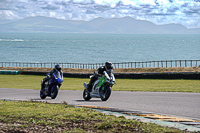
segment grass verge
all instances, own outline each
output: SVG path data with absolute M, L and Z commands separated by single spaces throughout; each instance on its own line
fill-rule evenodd
M 148 79 L 116 79 L 116 83 L 118 83 L 113 86 L 112 90 L 115 91 L 145 91 L 164 92 L 191 92 L 200 93 L 200 81 L 198 80 L 168 80 Z M 13 88 L 34 89 L 40 89 L 40 85 L 41 81 L 44 77 L 44 76 L 24 75 L 0 75 L 0 87 L 3 88 Z M 64 78 L 63 84 L 61 88 L 61 90 L 83 90 L 83 83 L 86 82 L 88 83 L 90 79 L 88 77 L 87 79 L 83 78 Z
M 65 103 L 61 104 L 50 104 L 38 102 L 30 102 L 32 101 L 27 102 L 7 101 L 0 101 L 0 131 L 5 132 L 82 132 L 126 132 L 124 133 L 131 132 L 160 132 L 158 133 L 167 132 L 186 132 L 181 130 L 160 126 L 155 124 L 145 123 L 139 121 L 133 120 L 129 120 L 123 117 L 117 117 L 110 115 L 106 115 L 99 112 L 94 111 L 90 109 L 82 108 L 77 108 L 70 106 Z

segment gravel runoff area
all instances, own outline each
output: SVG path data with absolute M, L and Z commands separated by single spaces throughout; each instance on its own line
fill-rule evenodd
M 200 71 L 200 67 L 174 67 L 170 68 L 127 68 L 113 69 L 114 73 L 133 73 L 150 72 L 192 72 L 199 73 Z M 0 67 L 0 70 L 19 70 L 23 72 L 24 71 L 29 71 L 48 72 L 52 70 L 52 68 L 29 67 Z M 85 69 L 69 68 L 62 68 L 62 71 L 66 73 L 92 73 L 97 69 Z

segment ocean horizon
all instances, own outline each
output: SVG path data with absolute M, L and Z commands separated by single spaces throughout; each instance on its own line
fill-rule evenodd
M 125 62 L 149 61 L 172 60 L 200 60 L 200 53 L 199 55 L 200 48 L 200 34 L 136 34 L 87 34 L 55 33 L 0 33 L 0 48 L 1 57 L 0 62 L 52 62 L 75 63 L 103 63 L 109 61 L 116 63 Z

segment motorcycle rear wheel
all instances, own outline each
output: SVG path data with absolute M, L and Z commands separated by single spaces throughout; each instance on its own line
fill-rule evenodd
M 45 99 L 46 98 L 46 94 L 45 96 L 44 93 L 41 91 L 40 90 L 40 95 L 41 99 Z
M 58 86 L 57 84 L 53 90 L 53 86 L 54 87 L 53 85 L 51 89 L 51 94 L 50 94 L 52 99 L 55 99 L 57 96 L 59 87 Z
M 89 101 L 91 98 L 90 94 L 85 88 L 83 92 L 83 98 L 86 100 L 84 101 Z
M 111 87 L 107 87 L 106 89 L 105 87 L 105 90 L 100 89 L 99 91 L 101 100 L 104 101 L 108 100 L 109 96 L 110 98 L 111 92 Z

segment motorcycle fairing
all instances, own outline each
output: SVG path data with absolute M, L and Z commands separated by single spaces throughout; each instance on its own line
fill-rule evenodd
M 55 91 L 54 90 L 56 86 L 56 84 L 59 84 L 59 88 L 60 87 L 63 81 L 63 79 L 58 71 L 57 71 L 52 74 L 53 76 L 49 81 L 48 91 L 48 95 L 49 97 L 51 95 L 51 91 Z
M 95 82 L 92 89 L 94 91 L 91 92 L 91 96 L 93 96 L 94 98 L 94 96 L 99 98 L 100 97 L 99 92 L 100 87 L 102 87 L 102 86 L 106 81 L 107 77 L 105 76 L 101 76 L 103 77 L 99 77 Z

